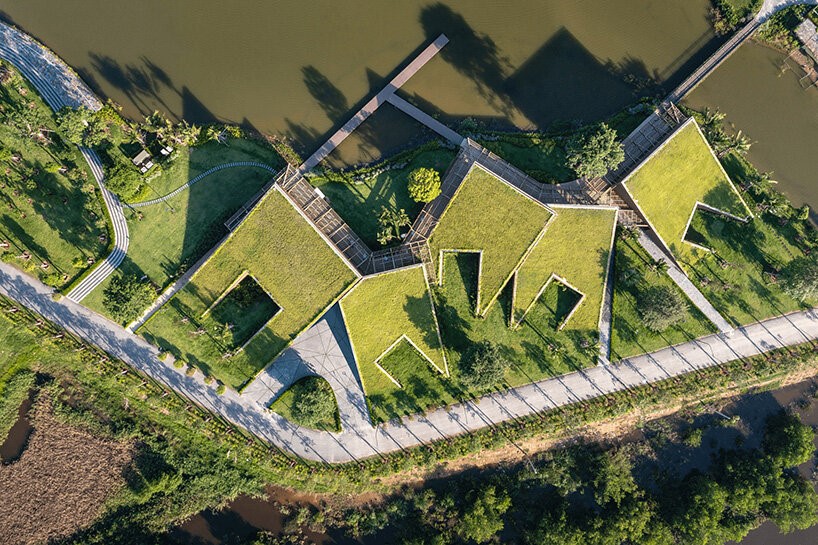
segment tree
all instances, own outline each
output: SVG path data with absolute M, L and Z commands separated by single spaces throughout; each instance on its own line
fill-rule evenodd
M 660 332 L 685 319 L 688 308 L 687 303 L 678 291 L 668 286 L 661 286 L 647 289 L 638 294 L 637 306 L 644 324 L 650 330 Z
M 334 418 L 336 410 L 336 403 L 333 391 L 327 381 L 318 377 L 309 377 L 300 381 L 293 386 L 294 393 L 293 414 L 305 426 L 315 427 Z
M 594 479 L 594 495 L 599 506 L 611 503 L 619 506 L 625 498 L 637 491 L 637 485 L 632 475 L 632 466 L 627 454 L 623 449 L 612 452 L 608 452 L 601 455 Z
M 429 168 L 418 168 L 410 173 L 408 179 L 408 191 L 411 198 L 417 202 L 427 203 L 431 201 L 439 195 L 441 191 L 441 181 L 439 171 Z
M 465 508 L 456 528 L 457 533 L 465 540 L 472 540 L 478 543 L 484 543 L 488 541 L 503 529 L 504 525 L 503 516 L 511 505 L 511 501 L 507 493 L 502 490 L 498 492 L 495 486 L 489 485 L 478 492 L 472 504 Z
M 156 291 L 150 283 L 141 281 L 136 275 L 130 275 L 118 274 L 113 277 L 110 283 L 103 292 L 103 305 L 114 318 L 122 323 L 128 322 L 135 318 L 148 306 L 152 303 L 156 295 Z
M 797 466 L 811 459 L 815 449 L 813 444 L 814 434 L 811 428 L 803 424 L 797 416 L 782 410 L 781 412 L 767 419 L 763 445 L 764 450 L 780 468 L 788 468 Z
M 379 229 L 377 236 L 377 240 L 381 245 L 385 245 L 395 239 L 400 239 L 400 232 L 402 228 L 410 225 L 411 221 L 403 208 L 397 211 L 382 206 L 378 217 Z
M 463 383 L 472 388 L 483 389 L 494 385 L 503 379 L 506 371 L 510 366 L 510 362 L 502 355 L 498 346 L 488 341 L 483 341 L 472 346 L 470 350 L 464 355 L 461 361 Z
M 81 106 L 77 108 L 64 107 L 58 112 L 56 117 L 59 130 L 62 135 L 69 141 L 77 145 L 88 147 L 96 147 L 100 145 L 106 136 L 106 124 L 92 111 L 85 106 Z
M 818 294 L 818 256 L 814 255 L 799 257 L 789 262 L 782 270 L 780 276 L 780 281 L 783 289 L 794 298 L 802 301 L 815 298 Z
M 601 123 L 593 130 L 579 135 L 568 143 L 566 162 L 568 167 L 572 168 L 580 177 L 591 178 L 603 176 L 610 170 L 616 168 L 624 159 L 624 149 L 622 145 L 617 139 L 617 132 L 609 127 L 605 123 Z
M 106 188 L 115 193 L 125 201 L 129 201 L 139 193 L 142 187 L 142 178 L 136 170 L 127 164 L 119 163 L 107 172 L 105 183 Z

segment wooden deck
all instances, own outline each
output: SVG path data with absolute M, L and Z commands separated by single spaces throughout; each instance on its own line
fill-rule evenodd
M 464 137 L 402 98 L 395 94 L 388 96 L 388 102 L 408 115 L 412 117 L 455 145 L 460 145 L 464 139 Z
M 288 166 L 287 170 L 275 180 L 285 195 L 308 219 L 313 225 L 348 263 L 362 275 L 366 272 L 372 252 L 368 247 L 335 211 L 321 193 L 305 180 L 300 171 Z
M 303 174 L 316 166 L 338 146 L 365 120 L 383 104 L 409 79 L 441 50 L 449 41 L 445 35 L 441 34 L 437 39 L 428 46 L 402 70 L 380 91 L 371 99 L 346 123 L 337 131 L 299 167 L 299 171 Z

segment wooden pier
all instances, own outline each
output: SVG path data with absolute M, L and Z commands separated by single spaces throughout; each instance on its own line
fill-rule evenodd
M 303 174 L 316 166 L 336 148 L 364 121 L 382 105 L 388 101 L 391 96 L 421 68 L 439 52 L 449 41 L 445 35 L 441 34 L 437 39 L 428 46 L 402 70 L 380 91 L 371 99 L 348 121 L 337 131 L 299 167 L 299 171 Z

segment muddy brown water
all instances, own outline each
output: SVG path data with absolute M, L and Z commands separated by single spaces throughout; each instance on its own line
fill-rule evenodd
M 818 171 L 815 167 L 816 147 L 818 140 L 818 88 L 803 89 L 799 82 L 799 76 L 792 70 L 783 70 L 785 54 L 749 41 L 703 82 L 686 100 L 692 107 L 718 109 L 727 114 L 727 122 L 743 132 L 754 142 L 747 157 L 759 170 L 771 172 L 779 187 L 797 206 L 808 203 L 813 211 L 813 220 L 818 219 Z
M 269 2 L 234 0 L 230 2 L 95 0 L 62 3 L 51 0 L 4 0 L 0 14 L 47 44 L 74 67 L 100 94 L 115 99 L 134 118 L 157 109 L 197 122 L 219 119 L 249 124 L 266 133 L 291 137 L 301 150 L 312 151 L 332 129 L 343 123 L 407 58 L 443 31 L 451 40 L 448 46 L 405 85 L 403 93 L 432 112 L 456 119 L 471 116 L 519 127 L 546 127 L 558 120 L 594 120 L 609 115 L 655 89 L 654 82 L 670 89 L 718 45 L 707 19 L 709 0 L 541 0 L 501 0 L 493 2 L 409 0 L 401 2 L 365 0 L 340 4 L 332 0 Z M 390 106 L 380 109 L 337 154 L 348 160 L 367 159 L 404 142 L 420 129 Z
M 18 411 L 18 419 L 12 427 L 7 437 L 0 446 L 0 462 L 7 464 L 17 460 L 23 453 L 33 430 L 28 414 L 32 406 L 34 398 L 35 390 L 32 389 L 28 396 L 21 405 Z

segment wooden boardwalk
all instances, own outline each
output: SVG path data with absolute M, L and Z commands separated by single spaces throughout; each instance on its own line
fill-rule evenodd
M 347 262 L 360 274 L 365 274 L 372 252 L 351 228 L 337 213 L 320 192 L 304 179 L 300 171 L 288 166 L 285 172 L 277 178 L 276 182 L 290 202 L 300 210 L 303 214 Z
M 441 50 L 449 41 L 445 35 L 441 34 L 437 39 L 428 46 L 402 70 L 379 92 L 371 99 L 348 121 L 337 131 L 299 167 L 299 171 L 303 174 L 316 166 L 350 135 L 356 128 L 383 104 L 409 79 Z
M 464 139 L 464 137 L 402 98 L 395 94 L 388 96 L 388 102 L 408 115 L 412 117 L 455 145 L 460 145 Z
M 747 40 L 749 39 L 762 23 L 761 19 L 753 18 L 750 22 L 740 29 L 675 89 L 667 96 L 666 101 L 676 103 L 680 101 L 688 94 Z

